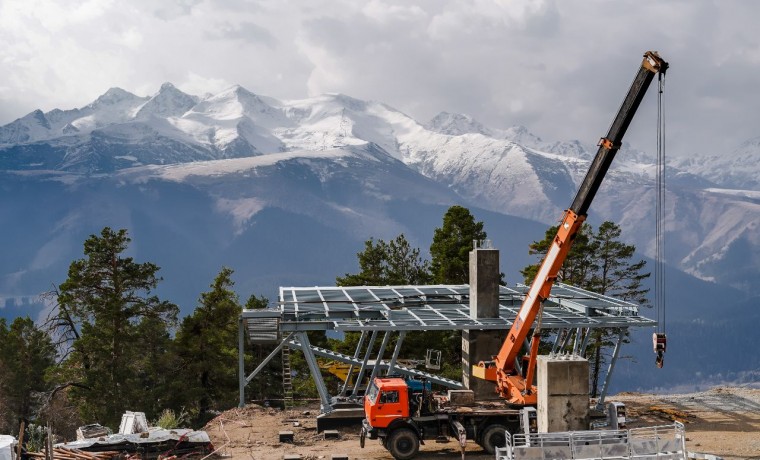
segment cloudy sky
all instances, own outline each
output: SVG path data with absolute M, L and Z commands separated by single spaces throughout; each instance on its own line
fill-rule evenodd
M 154 94 L 167 81 L 192 94 L 213 93 L 237 83 L 256 93 L 283 99 L 299 99 L 327 92 L 339 92 L 358 98 L 384 102 L 424 122 L 441 111 L 467 113 L 488 126 L 499 128 L 520 124 L 546 140 L 578 139 L 591 145 L 604 135 L 640 63 L 643 51 L 656 49 L 672 65 L 666 81 L 665 100 L 668 155 L 728 153 L 743 141 L 760 135 L 756 117 L 760 106 L 760 33 L 757 26 L 760 2 L 741 1 L 553 0 L 258 0 L 0 0 L 0 124 L 5 124 L 34 110 L 66 109 L 85 106 L 111 87 L 120 87 L 142 96 Z M 626 139 L 644 151 L 655 147 L 655 91 L 651 90 Z

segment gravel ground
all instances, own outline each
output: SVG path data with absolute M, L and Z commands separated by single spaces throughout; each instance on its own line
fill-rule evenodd
M 760 460 L 760 389 L 720 387 L 709 391 L 688 394 L 664 395 L 625 393 L 611 397 L 608 401 L 619 401 L 626 404 L 629 428 L 667 424 L 677 419 L 685 424 L 688 451 L 718 455 L 727 460 L 750 459 Z M 390 454 L 376 441 L 368 440 L 364 450 L 359 447 L 359 427 L 340 429 L 340 438 L 336 440 L 325 440 L 323 435 L 316 432 L 316 417 L 318 410 L 313 407 L 304 407 L 286 411 L 250 405 L 241 409 L 233 409 L 222 414 L 204 427 L 223 458 L 251 460 L 268 460 L 281 459 L 288 454 L 300 454 L 302 459 L 330 459 L 333 454 L 343 454 L 352 459 L 391 459 Z M 457 442 L 442 444 L 430 442 L 421 447 L 419 458 L 461 459 L 462 455 Z M 466 459 L 491 459 L 475 443 L 469 442 L 465 454 Z M 284 430 L 294 431 L 294 444 L 280 443 L 278 434 Z

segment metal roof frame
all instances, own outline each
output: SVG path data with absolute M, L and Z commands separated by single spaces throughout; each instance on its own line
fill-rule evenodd
M 335 400 L 328 392 L 314 357 L 321 356 L 347 363 L 360 369 L 359 376 L 371 367 L 372 377 L 382 370 L 414 376 L 421 372 L 394 363 L 407 331 L 455 330 L 507 330 L 511 327 L 529 287 L 519 284 L 513 287 L 499 286 L 499 318 L 471 318 L 469 305 L 470 285 L 459 285 L 320 287 L 280 287 L 278 303 L 275 307 L 261 310 L 243 310 L 240 317 L 239 345 L 240 363 L 240 405 L 244 405 L 244 388 L 282 347 L 298 347 L 305 355 L 320 395 L 322 413 L 332 412 Z M 626 330 L 630 327 L 655 327 L 656 321 L 639 315 L 639 305 L 564 284 L 557 283 L 542 308 L 541 329 L 556 332 L 554 351 L 566 348 L 569 337 L 574 334 L 575 340 L 571 347 L 573 354 L 585 350 L 591 328 L 616 330 L 618 337 L 612 359 L 603 386 L 602 402 Z M 360 332 L 363 336 L 352 358 L 310 345 L 306 331 Z M 280 343 L 273 352 L 246 378 L 243 362 L 244 330 L 253 343 Z M 395 333 L 400 334 L 390 362 L 382 360 L 390 335 Z M 373 345 L 379 332 L 385 336 L 375 359 L 370 361 Z M 461 383 L 440 379 L 439 384 L 453 388 L 461 388 Z M 371 338 L 362 358 L 360 347 L 371 332 Z M 349 397 L 357 397 L 358 380 Z M 344 386 L 340 396 L 345 396 L 348 389 Z M 433 380 L 438 376 L 428 375 Z

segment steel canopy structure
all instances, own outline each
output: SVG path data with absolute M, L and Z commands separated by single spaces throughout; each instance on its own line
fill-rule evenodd
M 477 319 L 470 316 L 470 285 L 426 285 L 417 286 L 303 287 L 281 287 L 277 307 L 263 310 L 243 310 L 240 319 L 239 349 L 240 361 L 240 405 L 244 404 L 244 388 L 283 347 L 298 348 L 303 352 L 319 392 L 323 414 L 331 412 L 337 399 L 328 394 L 316 360 L 317 356 L 348 364 L 360 371 L 354 387 L 348 389 L 348 380 L 337 397 L 358 397 L 359 384 L 366 372 L 371 372 L 370 379 L 382 372 L 425 377 L 434 383 L 451 388 L 462 388 L 462 383 L 396 364 L 405 333 L 410 331 L 461 330 L 509 330 L 528 289 L 524 284 L 511 287 L 501 286 L 499 292 L 499 318 Z M 625 331 L 631 327 L 655 327 L 657 322 L 639 315 L 639 307 L 635 304 L 563 284 L 557 284 L 543 306 L 541 329 L 551 331 L 555 337 L 553 353 L 567 352 L 579 353 L 585 350 L 590 331 L 594 329 L 617 330 L 619 335 L 600 398 L 602 404 Z M 312 346 L 307 337 L 307 331 L 358 332 L 362 334 L 353 357 Z M 278 344 L 273 352 L 247 377 L 242 360 L 245 331 L 252 343 Z M 384 355 L 392 334 L 399 334 L 389 361 L 384 359 Z M 381 346 L 373 352 L 377 337 L 381 332 L 383 336 Z

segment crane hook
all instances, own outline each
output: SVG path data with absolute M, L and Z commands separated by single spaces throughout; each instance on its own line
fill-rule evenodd
M 662 368 L 664 364 L 664 354 L 666 350 L 667 342 L 667 338 L 665 333 L 653 333 L 653 346 L 655 354 L 657 355 L 656 360 L 656 365 L 658 368 Z

